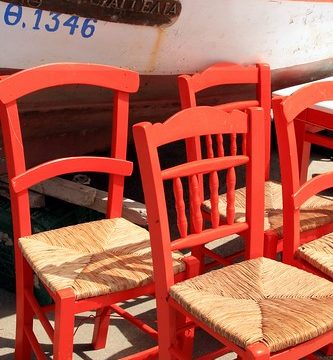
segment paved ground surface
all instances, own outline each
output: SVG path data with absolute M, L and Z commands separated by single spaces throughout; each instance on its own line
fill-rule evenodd
M 92 319 L 88 316 L 92 314 L 83 314 L 77 317 L 77 324 L 78 328 L 75 335 L 74 360 L 116 360 L 140 350 L 151 347 L 155 344 L 150 338 L 117 316 L 113 316 L 110 323 L 109 332 L 108 343 L 105 349 L 97 351 L 91 351 L 89 344 L 92 333 Z M 0 359 L 5 360 L 13 359 L 15 332 L 15 295 L 0 288 Z M 155 326 L 155 321 L 154 300 L 145 298 L 141 298 L 124 304 L 129 311 L 148 321 L 151 325 Z M 331 154 L 317 154 L 311 165 L 310 173 L 318 173 L 333 168 L 333 162 L 327 160 Z M 199 354 L 210 349 L 215 349 L 218 345 L 215 340 L 202 332 L 198 332 L 195 353 Z M 36 325 L 36 331 L 47 355 L 52 352 L 50 344 L 44 332 Z M 241 247 L 241 241 L 237 238 L 234 240 L 230 240 L 223 249 L 227 248 L 231 251 Z M 277 161 L 274 156 L 272 164 L 274 178 L 279 178 Z M 219 359 L 228 360 L 236 358 L 234 354 L 228 354 Z M 324 359 L 333 359 L 333 357 L 321 357 Z

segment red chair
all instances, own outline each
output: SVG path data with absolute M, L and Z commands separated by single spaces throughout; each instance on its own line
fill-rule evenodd
M 333 280 L 333 197 L 319 193 L 333 187 L 333 166 L 331 172 L 322 174 L 304 182 L 304 179 L 299 179 L 300 168 L 297 153 L 297 124 L 300 113 L 304 114 L 312 109 L 309 109 L 320 101 L 333 100 L 333 82 L 319 82 L 303 87 L 288 97 L 282 98 L 275 98 L 273 102 L 274 116 L 277 134 L 283 190 L 283 205 L 284 209 L 283 224 L 285 241 L 283 255 L 284 262 L 306 269 Z M 303 139 L 314 140 L 316 138 L 318 144 L 333 148 L 333 138 L 328 138 L 323 141 L 318 141 L 324 138 L 317 134 L 309 133 Z M 307 229 L 300 237 L 300 228 Z
M 193 325 L 201 327 L 226 346 L 203 358 L 215 358 L 224 353 L 234 350 L 241 359 L 299 359 L 330 343 L 333 335 L 333 283 L 285 264 L 263 257 L 264 165 L 264 146 L 257 139 L 263 136 L 264 130 L 263 110 L 257 108 L 249 110 L 249 116 L 245 112 L 235 111 L 229 113 L 209 107 L 196 107 L 179 112 L 162 124 L 143 123 L 135 125 L 133 129 L 142 178 L 150 232 L 156 289 L 158 323 L 159 359 L 192 359 L 191 351 L 183 352 L 181 334 Z M 243 232 L 247 232 L 249 260 L 200 275 L 175 284 L 172 268 L 172 252 L 206 244 L 219 238 Z M 162 167 L 159 156 L 159 148 L 195 137 L 212 138 L 221 144 L 221 135 L 238 134 L 246 138 L 246 155 L 214 156 L 210 158 L 181 162 L 181 154 L 177 154 L 175 166 Z M 235 168 L 239 166 L 246 167 L 246 218 L 236 223 L 237 214 L 234 204 L 235 197 L 233 184 L 235 175 Z M 229 185 L 228 191 L 228 221 L 224 225 L 219 222 L 218 198 L 219 174 L 226 170 Z M 166 192 L 168 182 L 173 184 L 177 222 L 180 236 L 171 242 L 167 201 L 170 197 Z M 200 194 L 199 177 L 205 185 L 212 203 L 211 226 L 204 229 Z M 193 321 L 182 328 L 176 328 L 176 320 L 180 314 Z M 193 274 L 199 272 L 198 261 L 192 260 Z M 187 188 L 191 195 L 188 201 L 185 196 Z
M 73 350 L 74 318 L 75 314 L 90 310 L 97 310 L 93 339 L 94 348 L 105 347 L 110 311 L 116 311 L 155 337 L 156 331 L 144 325 L 115 304 L 141 295 L 154 294 L 152 261 L 150 254 L 150 243 L 148 231 L 128 221 L 121 217 L 124 185 L 124 177 L 132 173 L 132 163 L 126 160 L 128 121 L 129 94 L 138 91 L 139 77 L 136 72 L 102 65 L 69 63 L 67 64 L 51 64 L 19 72 L 0 81 L 0 113 L 9 177 L 14 234 L 17 298 L 16 344 L 15 355 L 16 360 L 30 359 L 32 349 L 38 359 L 46 359 L 33 331 L 33 317 L 37 316 L 53 344 L 53 359 L 71 359 Z M 25 158 L 17 101 L 26 95 L 42 89 L 70 84 L 91 85 L 114 90 L 113 110 L 111 143 L 111 157 L 94 157 L 84 156 L 63 158 L 43 163 L 30 169 L 26 169 Z M 28 188 L 37 183 L 58 175 L 80 171 L 101 172 L 109 175 L 107 219 L 65 227 L 58 229 L 31 235 L 31 230 Z M 54 306 L 45 308 L 39 305 L 33 293 L 33 271 L 37 275 L 48 291 L 54 301 Z M 175 260 L 175 270 L 180 272 L 183 267 L 180 253 Z M 46 316 L 48 311 L 54 311 L 54 329 Z
M 265 235 L 265 248 L 264 252 L 265 256 L 275 260 L 277 253 L 282 251 L 283 247 L 283 240 L 282 190 L 280 182 L 270 180 L 270 153 L 271 149 L 270 145 L 271 119 L 270 115 L 271 111 L 271 92 L 270 69 L 267 64 L 261 64 L 245 66 L 227 63 L 221 63 L 212 66 L 201 73 L 196 74 L 192 76 L 185 75 L 179 77 L 179 88 L 182 107 L 184 108 L 196 106 L 196 97 L 201 91 L 218 85 L 235 84 L 256 84 L 257 94 L 255 99 L 246 100 L 218 105 L 217 108 L 229 111 L 233 109 L 238 109 L 242 110 L 250 106 L 261 106 L 264 110 L 265 124 L 264 139 L 265 145 L 264 149 L 265 155 L 265 220 L 264 225 Z M 229 264 L 236 258 L 244 252 L 239 252 L 227 257 L 221 257 L 209 249 L 203 248 L 196 250 L 196 256 L 202 257 L 202 253 L 215 260 L 204 267 L 209 268 L 219 263 L 224 265 Z M 197 139 L 189 139 L 187 147 L 188 159 L 198 159 L 202 157 Z M 237 212 L 245 214 L 245 187 L 236 190 L 236 200 Z M 226 218 L 225 207 L 227 201 L 225 193 L 219 196 L 221 221 L 225 221 Z M 209 213 L 211 210 L 210 200 L 204 202 L 202 208 L 205 213 Z M 237 149 L 237 145 L 233 141 L 234 145 L 232 150 L 236 155 Z

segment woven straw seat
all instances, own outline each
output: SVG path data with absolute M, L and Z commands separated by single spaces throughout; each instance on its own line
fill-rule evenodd
M 51 290 L 55 291 L 67 288 L 72 288 L 77 299 L 81 299 L 126 290 L 147 284 L 153 280 L 153 269 L 149 236 L 148 231 L 122 218 L 114 218 L 70 226 L 25 237 L 18 239 L 24 256 L 38 276 Z M 176 274 L 184 269 L 184 264 L 181 260 L 183 256 L 181 253 L 174 253 L 174 270 Z
M 306 244 L 300 246 L 295 255 L 308 262 L 314 267 L 319 270 L 333 279 L 333 232 Z
M 308 200 L 302 207 L 300 215 L 301 223 L 301 232 L 311 230 L 323 225 L 327 224 L 333 221 L 333 202 L 331 197 L 317 195 Z M 271 230 L 277 233 L 280 238 L 283 236 L 282 187 L 280 183 L 273 181 L 265 181 L 265 204 L 264 227 L 264 231 Z M 235 222 L 245 222 L 245 202 L 246 196 L 245 192 L 246 188 L 244 187 L 236 190 L 235 195 Z M 226 194 L 219 195 L 219 211 L 222 219 L 226 219 L 226 205 L 227 203 Z M 211 211 L 210 200 L 208 200 L 203 203 L 203 210 L 207 212 Z
M 174 285 L 170 289 L 170 295 L 189 312 L 216 332 L 243 348 L 257 342 L 261 342 L 267 345 L 272 353 L 301 343 L 333 329 L 333 284 L 326 280 L 291 266 L 265 258 L 258 258 L 223 268 Z

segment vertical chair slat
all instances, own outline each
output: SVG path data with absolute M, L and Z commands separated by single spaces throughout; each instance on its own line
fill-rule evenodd
M 218 206 L 219 200 L 219 196 L 218 192 L 219 184 L 218 176 L 216 171 L 213 171 L 213 172 L 209 174 L 209 184 L 210 192 L 211 212 L 211 217 L 212 227 L 214 228 L 218 227 L 218 226 L 220 222 L 220 216 Z
M 207 158 L 213 158 L 214 156 L 213 146 L 212 139 L 211 135 L 208 135 L 204 138 L 206 138 L 206 146 L 207 154 Z
M 237 144 L 236 139 L 237 141 L 237 135 L 234 133 L 230 135 L 230 149 L 231 155 L 236 155 L 237 153 Z
M 227 177 L 226 181 L 227 185 L 227 224 L 231 224 L 234 222 L 235 214 L 235 195 L 236 175 L 235 168 L 230 168 L 227 172 Z M 234 133 L 230 135 L 230 152 L 232 156 L 238 155 L 237 154 L 237 135 Z
M 199 233 L 202 231 L 203 223 L 203 218 L 201 210 L 201 203 L 200 192 L 199 183 L 197 175 L 194 175 L 190 177 L 190 191 L 192 195 L 190 201 L 191 222 L 194 233 Z
M 235 215 L 235 193 L 236 175 L 235 168 L 229 168 L 227 172 L 227 181 L 226 179 L 227 187 L 227 224 L 231 225 L 234 221 Z
M 218 134 L 216 135 L 217 149 L 217 153 L 219 157 L 223 157 L 224 155 L 224 145 L 223 138 L 222 134 Z
M 175 205 L 177 216 L 177 224 L 180 235 L 180 237 L 186 237 L 187 235 L 188 223 L 185 211 L 185 204 L 183 194 L 183 186 L 180 178 L 178 177 L 173 180 L 173 189 L 175 200 Z

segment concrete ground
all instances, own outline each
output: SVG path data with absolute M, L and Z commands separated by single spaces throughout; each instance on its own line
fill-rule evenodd
M 155 341 L 126 321 L 116 315 L 112 316 L 109 328 L 108 337 L 108 342 L 106 348 L 98 351 L 92 350 L 90 345 L 93 328 L 93 321 L 91 317 L 94 313 L 86 313 L 78 315 L 76 321 L 77 330 L 75 334 L 75 342 L 73 360 L 116 360 L 156 345 Z M 15 297 L 13 294 L 0 289 L 0 359 L 5 360 L 12 360 L 14 352 L 15 326 Z M 154 309 L 155 301 L 147 298 L 142 298 L 125 304 L 125 308 L 129 308 L 130 312 L 137 315 L 151 325 L 155 327 L 155 311 Z M 202 354 L 208 350 L 218 348 L 218 343 L 208 335 L 202 332 L 198 332 L 197 337 L 198 343 L 195 350 L 195 354 Z M 50 342 L 36 320 L 36 330 L 39 339 L 47 356 L 47 359 L 51 359 L 52 348 Z M 230 360 L 236 358 L 235 354 L 229 354 L 220 358 L 224 360 Z
M 91 340 L 93 322 L 90 313 L 78 315 L 76 324 L 78 327 L 75 335 L 74 360 L 117 360 L 141 350 L 148 348 L 155 345 L 154 341 L 146 335 L 116 315 L 112 316 L 109 328 L 108 343 L 105 349 L 97 351 L 92 351 L 89 344 Z M 15 295 L 0 288 L 0 359 L 5 360 L 10 360 L 14 358 L 15 328 Z M 154 300 L 146 298 L 141 298 L 126 303 L 125 308 L 142 319 L 147 321 L 150 325 L 155 326 L 155 305 Z M 313 159 L 310 169 L 310 175 L 318 173 L 322 171 L 333 170 L 333 162 L 328 160 L 332 154 L 319 154 Z M 195 350 L 196 355 L 201 354 L 207 350 L 217 348 L 218 344 L 215 340 L 203 332 L 198 332 Z M 46 354 L 52 353 L 52 349 L 47 337 L 42 329 L 36 323 L 36 331 Z M 238 238 L 228 241 L 225 247 L 231 250 L 240 247 L 241 242 Z M 218 359 L 229 360 L 236 358 L 235 354 L 229 354 Z M 273 168 L 278 169 L 276 159 L 273 159 Z M 322 356 L 321 359 L 333 359 L 333 357 L 326 357 Z M 275 171 L 275 179 L 278 175 Z

